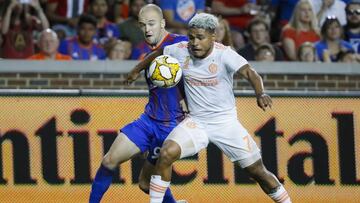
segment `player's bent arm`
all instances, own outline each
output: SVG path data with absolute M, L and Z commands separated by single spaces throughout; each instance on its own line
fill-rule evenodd
M 253 68 L 251 68 L 249 64 L 247 64 L 240 68 L 239 73 L 241 75 L 250 82 L 255 91 L 258 106 L 264 110 L 265 110 L 266 107 L 270 107 L 270 109 L 272 105 L 272 101 L 269 95 L 265 94 L 264 89 L 262 78 L 260 76 Z
M 255 91 L 255 94 L 258 95 L 264 94 L 264 88 L 262 80 L 258 73 L 248 64 L 247 64 L 240 68 L 239 73 L 241 75 L 247 80 L 250 82 Z
M 131 70 L 127 77 L 127 78 L 126 82 L 129 84 L 136 80 L 138 78 L 141 71 L 146 69 L 151 63 L 155 58 L 163 54 L 163 48 L 160 48 L 154 51 L 146 57 Z

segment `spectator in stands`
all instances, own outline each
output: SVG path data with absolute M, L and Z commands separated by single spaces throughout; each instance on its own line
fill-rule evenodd
M 166 20 L 167 29 L 171 32 L 186 34 L 187 32 L 186 28 L 189 21 L 196 13 L 204 12 L 205 8 L 205 0 L 160 0 L 159 2 L 159 6 L 163 11 L 165 22 Z
M 129 7 L 128 0 L 108 0 L 108 5 L 110 9 L 109 10 L 107 15 L 109 20 L 117 24 L 118 24 L 126 20 L 129 16 Z
M 56 33 L 53 30 L 49 29 L 45 29 L 40 33 L 39 37 L 38 44 L 40 51 L 40 53 L 32 55 L 29 59 L 34 60 L 71 60 L 71 57 L 67 55 L 60 54 L 57 50 L 59 46 L 59 40 Z
M 349 50 L 353 51 L 353 49 L 352 45 L 348 42 L 347 42 L 342 39 L 343 33 L 342 27 L 339 20 L 334 16 L 331 16 L 327 17 L 323 25 L 322 24 L 321 30 L 322 40 L 319 41 L 315 43 L 316 53 L 317 51 L 317 57 L 318 57 L 320 61 L 327 62 L 333 62 L 338 61 L 338 57 L 337 57 L 340 52 L 341 51 L 345 51 Z
M 234 47 L 229 24 L 226 19 L 219 17 L 219 25 L 217 29 L 216 30 L 216 42 L 219 42 L 227 46 L 229 46 Z
M 6 12 L 7 4 L 7 0 L 0 0 L 0 28 L 2 28 L 3 20 L 4 13 Z M 0 32 L 0 59 L 2 56 L 2 46 L 3 42 L 4 38 L 3 40 L 3 36 Z
M 108 59 L 113 60 L 126 60 L 130 59 L 132 47 L 131 41 L 124 39 L 120 40 L 116 40 L 114 43 L 113 42 L 109 48 L 108 54 Z
M 288 23 L 293 13 L 295 7 L 299 0 L 271 0 L 269 12 L 270 15 L 272 20 L 271 33 L 271 38 L 273 42 L 277 42 L 279 41 L 282 28 Z
M 66 55 L 70 55 L 74 60 L 104 60 L 106 57 L 105 51 L 97 44 L 93 43 L 93 39 L 96 34 L 96 30 L 97 22 L 95 17 L 87 14 L 83 14 L 79 19 L 78 24 L 77 36 L 65 40 L 60 43 L 59 52 Z
M 281 37 L 282 45 L 288 59 L 291 60 L 296 60 L 296 55 L 297 51 L 301 44 L 307 41 L 312 42 L 317 42 L 320 38 L 318 32 L 317 19 L 310 4 L 308 0 L 300 0 L 296 6 L 293 15 L 288 23 L 283 29 Z
M 360 0 L 352 0 L 346 7 L 346 11 L 347 23 L 345 27 L 344 25 L 344 30 L 345 40 L 351 43 L 354 49 L 357 53 L 358 54 L 360 54 Z
M 298 61 L 305 62 L 315 62 L 317 61 L 316 54 L 316 50 L 314 44 L 310 42 L 305 42 L 299 47 L 297 57 L 298 55 Z
M 57 26 L 52 28 L 55 29 L 62 29 L 65 31 L 62 31 L 68 35 L 65 37 L 71 37 L 75 35 L 76 33 L 76 27 L 78 23 L 79 17 L 83 13 L 87 12 L 88 4 L 88 0 L 48 0 L 48 3 L 46 5 L 46 13 L 49 20 L 52 26 Z
M 238 53 L 248 60 L 255 60 L 255 50 L 262 45 L 266 43 L 270 43 L 269 36 L 269 27 L 267 23 L 263 20 L 259 18 L 254 18 L 249 24 L 247 28 L 247 32 L 249 36 L 248 42 L 245 46 L 245 47 L 239 50 Z M 284 60 L 284 57 L 281 49 L 277 46 L 269 45 L 274 49 L 275 55 L 275 59 L 276 61 L 280 61 Z
M 294 11 L 294 9 L 299 0 L 272 0 L 271 3 L 271 8 L 272 16 L 274 16 L 278 15 L 278 23 L 279 23 L 283 26 L 285 26 L 289 21 Z
M 20 3 L 16 0 L 11 0 L 8 6 L 4 16 L 2 25 L 1 29 L 4 36 L 3 51 L 3 57 L 11 59 L 25 59 L 34 54 L 34 50 L 33 33 L 34 30 L 40 30 L 49 28 L 49 23 L 40 5 L 38 0 L 32 0 L 29 4 Z M 31 14 L 30 11 L 31 8 L 34 9 L 36 16 Z
M 345 6 L 347 5 L 342 1 L 340 0 L 310 0 L 311 5 L 312 4 L 314 11 L 317 16 L 318 22 L 320 27 L 321 27 L 325 20 L 327 16 L 337 16 L 342 26 L 346 24 Z
M 255 50 L 255 60 L 258 61 L 269 62 L 273 62 L 275 59 L 275 50 L 274 50 L 272 45 L 267 43 L 265 43 L 261 45 Z
M 213 0 L 212 5 L 212 12 L 222 16 L 229 22 L 231 30 L 235 50 L 239 50 L 241 48 L 245 45 L 245 41 L 243 35 L 243 31 L 246 29 L 247 25 L 254 16 L 259 15 L 260 11 L 260 6 L 256 4 L 256 1 L 244 0 L 232 1 L 234 0 Z
M 90 0 L 90 14 L 91 14 L 96 17 L 97 21 L 97 30 L 96 35 L 94 39 L 95 43 L 99 44 L 103 47 L 108 40 L 112 38 L 114 39 L 118 39 L 119 37 L 119 33 L 118 26 L 115 24 L 107 20 L 106 15 L 108 8 L 107 1 L 105 0 Z
M 357 61 L 356 56 L 356 55 L 353 51 L 349 50 L 345 50 L 347 51 L 340 51 L 338 55 L 339 62 L 348 63 L 357 63 L 360 61 Z
M 144 42 L 144 36 L 142 31 L 138 22 L 138 15 L 141 8 L 146 4 L 145 0 L 130 0 L 129 4 L 130 8 L 130 15 L 128 19 L 123 22 L 119 24 L 120 38 L 129 38 L 133 46 L 135 46 L 142 42 Z

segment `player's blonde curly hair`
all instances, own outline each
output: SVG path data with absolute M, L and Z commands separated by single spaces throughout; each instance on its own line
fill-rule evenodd
M 207 30 L 213 32 L 215 32 L 215 30 L 219 23 L 217 17 L 211 14 L 205 13 L 198 13 L 200 14 L 196 14 L 190 21 L 188 25 L 189 28 L 199 28 Z

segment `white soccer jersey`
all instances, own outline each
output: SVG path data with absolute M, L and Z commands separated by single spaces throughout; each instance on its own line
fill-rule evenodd
M 235 100 L 233 92 L 233 76 L 235 72 L 248 63 L 247 60 L 242 57 L 229 47 L 227 47 L 219 43 L 215 43 L 211 54 L 203 59 L 198 59 L 190 56 L 187 47 L 188 42 L 181 42 L 176 44 L 170 45 L 164 48 L 164 54 L 170 55 L 178 59 L 182 67 L 185 83 L 185 89 L 190 115 L 196 118 L 210 120 L 216 120 L 224 118 L 223 116 L 232 115 L 236 115 Z

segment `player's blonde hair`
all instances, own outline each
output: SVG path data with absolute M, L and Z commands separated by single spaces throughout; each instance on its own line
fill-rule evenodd
M 219 25 L 218 18 L 215 16 L 211 14 L 205 13 L 198 13 L 200 14 L 196 14 L 190 21 L 188 25 L 189 28 L 199 28 L 207 30 L 213 32 L 215 32 L 216 27 Z

